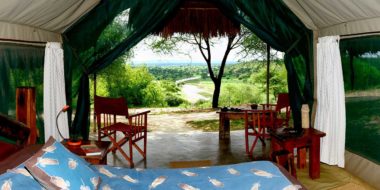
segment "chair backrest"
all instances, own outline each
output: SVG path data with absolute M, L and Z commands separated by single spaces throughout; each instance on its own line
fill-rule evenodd
M 123 97 L 117 98 L 112 98 L 96 96 L 94 98 L 94 110 L 96 117 L 96 125 L 98 132 L 98 139 L 99 141 L 103 138 L 107 136 L 101 129 L 112 125 L 118 122 L 117 116 L 118 117 L 119 116 L 128 117 L 128 108 L 125 100 Z
M 280 93 L 279 92 L 276 106 L 277 116 L 277 120 L 281 121 L 281 123 L 276 123 L 277 126 L 275 127 L 283 127 L 281 126 L 289 127 L 289 122 L 291 113 L 291 109 L 289 100 L 289 96 L 288 93 Z
M 290 106 L 289 100 L 289 96 L 288 93 L 279 93 L 277 98 L 276 111 L 280 111 L 282 109 Z
M 96 114 L 106 114 L 119 115 L 128 116 L 128 108 L 126 100 L 122 97 L 118 98 L 113 98 L 96 96 L 94 98 L 94 109 Z
M 259 128 L 262 127 L 267 128 L 269 127 L 270 129 L 273 125 L 274 119 L 274 112 L 270 110 L 256 110 L 252 111 L 246 111 L 245 114 L 244 118 L 245 120 L 245 125 L 246 127 L 251 126 L 255 126 Z

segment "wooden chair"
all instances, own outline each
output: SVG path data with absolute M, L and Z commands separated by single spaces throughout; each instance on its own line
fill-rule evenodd
M 285 127 L 289 127 L 289 123 L 291 111 L 291 109 L 289 101 L 289 97 L 288 93 L 279 93 L 277 99 L 277 103 L 275 104 L 260 104 L 262 105 L 264 110 L 273 110 L 277 113 L 273 116 L 275 117 L 273 125 L 274 128 Z
M 112 147 L 108 151 L 116 152 L 114 151 L 118 150 L 129 163 L 131 167 L 134 167 L 133 158 L 133 147 L 135 147 L 142 156 L 145 161 L 146 157 L 147 131 L 147 114 L 151 111 L 147 111 L 131 115 L 129 115 L 128 111 L 128 107 L 125 99 L 121 97 L 122 98 L 109 98 L 105 97 L 95 96 L 94 99 L 94 106 L 95 110 L 96 120 L 98 131 L 98 138 L 99 142 L 103 137 L 108 137 L 112 143 Z M 129 149 L 129 157 L 121 147 L 128 142 Z M 117 132 L 123 134 L 123 137 L 119 140 L 117 140 Z M 141 140 L 143 140 L 143 149 L 136 143 Z M 119 121 L 125 117 L 128 122 Z
M 267 132 L 268 129 L 271 129 L 273 122 L 274 116 L 274 112 L 270 110 L 247 110 L 249 111 L 245 111 L 244 117 L 245 125 L 245 140 L 246 154 L 251 157 L 253 155 L 253 151 L 256 145 L 258 140 L 260 140 L 265 147 L 265 139 L 270 137 L 270 136 Z M 254 138 L 251 142 L 250 137 Z

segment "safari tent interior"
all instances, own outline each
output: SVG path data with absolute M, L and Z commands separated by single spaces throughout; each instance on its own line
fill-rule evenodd
M 75 131 L 80 132 L 83 139 L 89 139 L 89 119 L 90 107 L 89 78 L 112 63 L 118 57 L 133 47 L 148 35 L 155 34 L 169 21 L 184 2 L 207 2 L 214 5 L 235 24 L 244 26 L 273 48 L 284 53 L 284 61 L 287 71 L 289 96 L 295 128 L 301 128 L 301 104 L 308 104 L 313 109 L 310 115 L 312 127 L 324 131 L 327 135 L 321 141 L 321 162 L 343 168 L 376 188 L 380 189 L 380 152 L 378 148 L 380 144 L 379 95 L 380 55 L 380 1 L 376 0 L 359 1 L 355 0 L 338 1 L 320 0 L 186 0 L 59 0 L 55 1 L 45 0 L 0 0 L 0 113 L 15 118 L 16 86 L 33 86 L 36 90 L 37 102 L 36 106 L 39 143 L 45 143 L 50 135 L 60 140 L 55 127 L 55 117 L 64 104 L 75 105 L 75 117 L 71 118 L 71 111 L 59 118 L 59 126 L 65 126 L 61 131 L 66 138 L 69 134 L 68 126 L 72 124 Z M 98 50 L 96 44 L 98 39 L 103 30 L 112 22 L 114 18 L 124 11 L 128 11 L 128 26 L 125 30 L 125 38 L 107 50 Z M 102 56 L 92 57 L 98 51 L 103 51 Z

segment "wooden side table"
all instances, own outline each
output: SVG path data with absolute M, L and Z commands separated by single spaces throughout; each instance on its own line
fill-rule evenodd
M 305 147 L 309 147 L 309 175 L 311 179 L 316 179 L 320 177 L 320 139 L 326 135 L 325 133 L 316 129 L 310 128 L 304 129 L 302 135 L 298 136 L 290 136 L 284 135 L 286 128 L 279 128 L 269 132 L 271 136 L 271 152 L 278 150 L 284 149 L 292 153 L 294 148 Z
M 101 150 L 101 154 L 100 155 L 92 156 L 86 156 L 84 151 L 82 150 L 80 146 L 68 146 L 65 141 L 61 143 L 69 150 L 75 154 L 82 157 L 83 158 L 87 161 L 92 164 L 99 165 L 106 165 L 107 163 L 107 151 L 109 147 L 111 144 L 111 142 L 107 141 L 100 141 L 90 140 L 88 141 L 82 141 L 82 145 L 87 145 L 94 144 Z

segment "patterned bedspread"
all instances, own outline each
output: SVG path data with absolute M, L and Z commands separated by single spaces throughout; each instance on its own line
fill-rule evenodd
M 91 166 L 100 173 L 102 181 L 100 185 L 100 189 L 120 189 L 133 190 L 137 189 L 162 190 L 181 189 L 185 190 L 212 189 L 254 190 L 259 189 L 270 189 L 283 190 L 300 189 L 301 186 L 292 184 L 284 174 L 280 170 L 277 166 L 270 162 L 266 161 L 258 161 L 252 162 L 231 165 L 206 167 L 196 168 L 174 169 L 129 169 L 104 165 Z
M 5 190 L 11 189 L 24 190 L 40 190 L 44 187 L 47 189 L 73 189 L 90 190 L 94 189 L 107 190 L 169 190 L 173 189 L 186 190 L 196 190 L 200 189 L 205 190 L 219 189 L 242 190 L 254 190 L 263 189 L 286 190 L 299 189 L 303 188 L 298 181 L 289 175 L 284 169 L 269 161 L 259 161 L 230 165 L 180 169 L 134 169 L 115 167 L 104 165 L 91 165 L 76 155 L 67 150 L 63 145 L 51 138 L 40 150 L 31 157 L 29 155 L 24 158 L 30 157 L 26 161 L 14 168 L 13 165 L 4 173 L 0 175 L 0 189 Z

